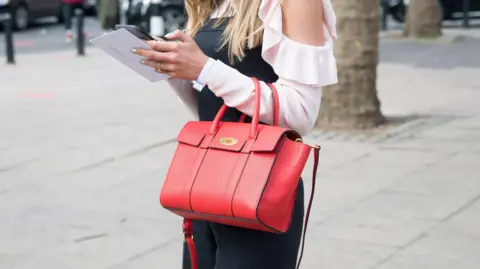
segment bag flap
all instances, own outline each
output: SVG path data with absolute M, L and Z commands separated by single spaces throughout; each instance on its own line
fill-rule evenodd
M 219 149 L 231 151 L 240 151 L 243 147 L 249 136 L 251 128 L 251 124 L 246 123 L 230 122 L 223 122 L 216 134 L 210 143 L 208 147 Z
M 209 147 L 219 149 L 231 151 L 240 151 L 245 152 L 254 151 L 261 152 L 274 151 L 279 141 L 283 139 L 287 134 L 289 138 L 294 137 L 293 140 L 299 136 L 294 132 L 288 129 L 267 125 L 259 124 L 258 129 L 258 134 L 255 140 L 252 144 L 248 143 L 251 148 L 243 149 L 249 137 L 251 129 L 251 124 L 247 123 L 228 122 L 224 122 L 219 129 L 213 140 L 210 142 Z M 293 135 L 290 135 L 291 131 Z
M 242 150 L 249 138 L 251 127 L 251 123 L 225 122 L 221 122 L 218 130 L 211 141 L 206 141 L 209 148 L 213 148 L 230 151 L 238 152 Z M 300 137 L 297 133 L 289 129 L 273 126 L 259 124 L 258 129 L 258 134 L 255 140 L 251 146 L 247 151 L 265 152 L 270 151 L 274 151 L 278 143 L 285 136 L 292 140 Z M 198 147 L 202 142 L 212 126 L 212 122 L 208 121 L 191 121 L 186 124 L 181 131 L 177 139 L 178 142 Z
M 300 137 L 297 133 L 288 129 L 275 126 L 263 125 L 259 125 L 259 133 L 256 139 L 251 148 L 251 151 L 263 152 L 264 151 L 274 151 L 279 141 L 283 139 L 284 136 L 288 136 L 291 139 L 295 140 L 295 138 Z
M 208 132 L 212 124 L 211 122 L 199 121 L 190 121 L 185 124 L 177 138 L 177 142 L 187 144 L 194 146 L 199 146 Z

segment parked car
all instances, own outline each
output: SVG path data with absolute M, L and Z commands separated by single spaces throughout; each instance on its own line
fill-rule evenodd
M 36 19 L 44 17 L 49 17 L 53 16 L 59 18 L 61 21 L 62 15 L 62 0 L 0 0 L 0 12 L 8 12 L 12 14 L 14 28 L 18 30 L 24 30 Z
M 38 19 L 46 17 L 56 17 L 60 23 L 63 21 L 63 0 L 0 0 L 0 13 L 11 13 L 13 20 L 13 25 L 16 30 L 25 30 L 33 22 Z M 85 5 L 86 13 L 93 15 L 96 13 L 96 4 L 97 0 L 86 0 Z
M 458 19 L 462 17 L 463 9 L 463 0 L 439 0 L 441 9 L 440 9 L 442 20 L 451 20 Z M 408 8 L 409 0 L 387 0 L 389 7 L 389 13 L 396 21 L 400 22 L 404 22 L 407 8 Z M 469 10 L 472 14 L 476 12 L 480 12 L 480 0 L 470 0 L 470 8 Z
M 145 31 L 150 32 L 150 19 L 152 11 L 151 10 L 151 0 L 124 0 L 122 4 L 122 11 L 126 16 L 126 23 L 136 25 L 143 29 Z M 162 6 L 161 15 L 164 19 L 165 23 L 164 28 L 165 33 L 168 33 L 184 27 L 186 20 L 186 15 L 184 9 L 184 0 L 163 0 L 161 4 Z

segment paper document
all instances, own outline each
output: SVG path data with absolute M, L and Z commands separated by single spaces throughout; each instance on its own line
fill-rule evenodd
M 144 41 L 139 39 L 124 29 L 117 30 L 90 40 L 92 44 L 101 49 L 114 58 L 131 69 L 138 74 L 153 82 L 168 79 L 168 75 L 156 72 L 154 68 L 141 64 L 142 57 L 131 52 L 133 48 L 140 48 L 151 49 Z

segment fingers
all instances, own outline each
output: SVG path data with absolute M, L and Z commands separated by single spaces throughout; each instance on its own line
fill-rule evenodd
M 183 31 L 179 30 L 174 31 L 174 32 L 167 35 L 165 36 L 169 39 L 178 40 L 182 42 L 187 43 L 193 42 L 193 39 Z
M 179 48 L 180 44 L 176 42 L 157 41 L 147 41 L 147 44 L 154 50 L 160 52 L 168 52 L 177 50 Z
M 176 65 L 168 63 L 165 63 L 148 60 L 143 60 L 142 62 L 144 65 L 149 66 L 153 68 L 158 72 L 163 73 L 170 74 L 176 71 Z
M 182 42 L 162 41 L 145 41 L 152 49 L 145 49 L 141 48 L 135 49 L 131 49 L 133 53 L 140 56 L 144 58 L 142 61 L 143 64 L 154 68 L 157 72 L 169 75 L 171 77 L 175 77 L 177 71 L 180 54 L 181 46 L 185 46 L 188 45 L 183 42 L 195 42 L 189 36 L 185 34 L 181 31 L 177 31 L 167 38 L 174 38 Z
M 149 66 L 155 69 L 160 69 L 157 67 L 159 67 L 157 62 L 148 60 L 142 60 L 141 63 L 147 66 Z
M 144 49 L 134 49 L 131 51 L 137 55 L 144 57 L 146 59 L 152 60 L 158 62 L 170 62 L 170 61 L 174 60 L 171 54 L 171 53 L 158 52 L 154 50 Z

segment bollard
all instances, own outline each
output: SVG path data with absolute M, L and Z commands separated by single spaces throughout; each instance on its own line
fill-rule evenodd
M 388 20 L 389 8 L 390 8 L 388 0 L 382 0 L 381 2 L 382 6 L 381 23 L 381 27 L 383 31 L 387 31 L 388 29 Z
M 469 28 L 469 24 L 470 16 L 469 18 L 470 4 L 470 0 L 463 0 L 463 6 L 462 4 L 463 10 L 463 27 L 465 28 Z
M 6 48 L 7 64 L 15 64 L 15 58 L 13 34 L 13 24 L 12 17 L 10 13 L 6 13 L 4 16 L 4 22 L 5 42 L 6 42 L 5 46 Z
M 75 11 L 76 19 L 76 23 L 77 43 L 76 41 L 77 47 L 77 55 L 80 56 L 84 56 L 85 54 L 85 45 L 84 26 L 84 13 L 82 9 L 76 9 Z
M 150 28 L 150 34 L 153 36 L 162 36 L 165 34 L 164 31 L 165 24 L 164 19 L 161 14 L 162 5 L 161 7 L 162 0 L 152 0 L 151 3 L 151 7 Z

